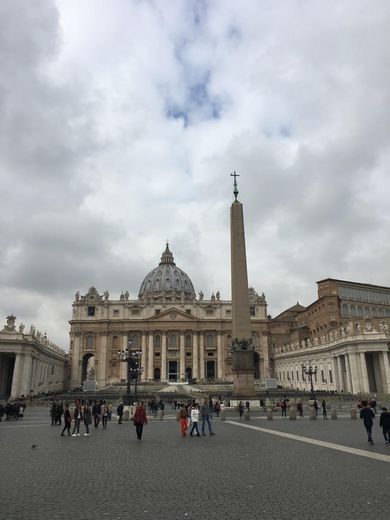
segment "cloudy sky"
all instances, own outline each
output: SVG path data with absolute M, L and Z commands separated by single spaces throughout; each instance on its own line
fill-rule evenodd
M 71 305 L 77 290 L 83 294 L 93 285 L 117 298 L 124 289 L 135 299 L 144 276 L 157 265 L 167 238 L 178 266 L 189 274 L 197 291 L 203 290 L 206 298 L 219 289 L 223 298 L 230 298 L 229 208 L 233 198 L 231 171 L 239 172 L 239 199 L 244 203 L 249 281 L 259 293 L 265 292 L 272 316 L 298 302 L 308 306 L 316 297 L 316 280 L 332 277 L 390 286 L 390 5 L 388 0 L 287 1 L 237 0 L 0 0 L 0 316 L 15 313 L 17 320 L 47 331 L 49 337 L 67 349 Z

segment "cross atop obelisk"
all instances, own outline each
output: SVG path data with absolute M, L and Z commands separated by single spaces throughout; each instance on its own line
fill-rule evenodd
M 233 178 L 234 176 L 234 191 L 233 191 L 235 198 L 236 201 L 237 199 L 238 193 L 237 182 L 236 177 L 241 176 L 235 172 L 237 171 L 234 171 L 234 173 L 230 174 Z

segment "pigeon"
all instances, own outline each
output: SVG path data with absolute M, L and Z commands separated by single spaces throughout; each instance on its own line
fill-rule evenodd
M 34 449 L 39 446 L 36 444 L 34 444 L 30 447 L 33 449 Z

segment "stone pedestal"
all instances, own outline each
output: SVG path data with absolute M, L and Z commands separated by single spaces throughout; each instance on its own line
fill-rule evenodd
M 267 420 L 273 420 L 273 412 L 272 408 L 268 408 L 266 411 L 266 414 Z
M 234 389 L 235 396 L 241 398 L 252 397 L 256 396 L 254 384 L 254 372 L 253 351 L 238 351 L 232 353 L 232 366 Z
M 317 415 L 316 410 L 313 405 L 312 407 L 311 405 L 309 415 L 310 420 L 315 420 L 317 419 Z
M 292 420 L 296 420 L 297 416 L 297 407 L 295 402 L 291 401 L 290 400 L 288 413 L 289 415 L 289 419 Z
M 351 408 L 351 419 L 357 419 L 357 410 L 355 408 Z
M 243 416 L 245 421 L 249 421 L 250 419 L 250 412 L 247 408 L 246 410 L 245 408 Z
M 331 411 L 331 419 L 333 420 L 337 420 L 337 412 L 336 408 L 332 408 Z

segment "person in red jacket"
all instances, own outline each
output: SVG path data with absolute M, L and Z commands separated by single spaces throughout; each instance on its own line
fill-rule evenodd
M 134 413 L 133 418 L 133 422 L 136 428 L 136 431 L 137 439 L 140 440 L 142 439 L 143 428 L 147 423 L 148 422 L 146 412 L 142 401 L 137 406 Z

